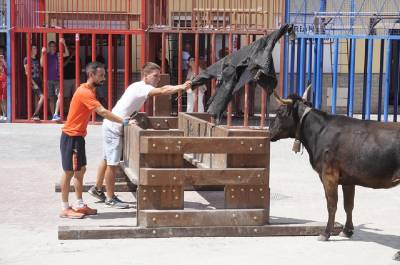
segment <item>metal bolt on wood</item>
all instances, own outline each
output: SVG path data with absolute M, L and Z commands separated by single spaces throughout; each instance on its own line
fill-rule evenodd
M 145 201 L 146 199 L 146 197 L 142 197 L 144 198 L 141 200 Z

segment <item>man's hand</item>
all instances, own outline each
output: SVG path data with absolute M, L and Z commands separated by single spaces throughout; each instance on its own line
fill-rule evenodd
M 59 40 L 64 46 L 65 44 L 65 39 L 64 38 L 60 38 Z
M 46 47 L 43 47 L 42 49 L 42 53 L 46 53 L 46 49 L 47 51 Z
M 191 87 L 192 82 L 188 80 L 188 82 L 187 80 L 184 84 L 180 85 L 182 90 L 189 90 Z

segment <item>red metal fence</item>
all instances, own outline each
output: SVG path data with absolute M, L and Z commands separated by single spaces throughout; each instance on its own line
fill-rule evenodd
M 173 1 L 161 0 L 140 1 L 104 0 L 81 1 L 77 0 L 35 0 L 29 1 L 15 0 L 11 5 L 12 37 L 12 85 L 12 122 L 29 121 L 39 98 L 32 93 L 32 84 L 27 76 L 31 75 L 29 65 L 26 75 L 23 63 L 25 57 L 31 57 L 30 48 L 35 44 L 40 54 L 42 47 L 47 47 L 50 40 L 55 41 L 61 55 L 64 48 L 59 39 L 65 38 L 68 49 L 75 53 L 75 83 L 85 82 L 85 75 L 82 70 L 88 62 L 103 59 L 106 66 L 107 76 L 106 88 L 100 98 L 105 106 L 111 109 L 130 82 L 140 79 L 140 66 L 147 61 L 155 61 L 161 65 L 163 73 L 170 74 L 171 84 L 183 83 L 186 78 L 182 63 L 182 53 L 186 48 L 195 61 L 195 71 L 198 72 L 200 64 L 210 65 L 229 53 L 253 41 L 259 36 L 277 28 L 280 24 L 282 11 L 282 2 L 277 0 L 270 1 L 222 0 L 217 1 L 199 0 L 188 1 L 178 0 Z M 246 86 L 242 95 L 236 96 L 227 111 L 227 125 L 231 126 L 233 114 L 243 117 L 243 125 L 248 127 L 250 115 L 260 115 L 259 125 L 264 126 L 266 103 L 264 92 Z M 40 120 L 46 121 L 50 119 L 53 111 L 47 92 L 47 82 L 43 82 L 44 102 Z M 63 97 L 64 82 L 60 82 L 60 115 L 64 121 L 69 108 Z M 173 112 L 185 111 L 185 96 L 180 95 L 172 100 Z M 215 81 L 211 81 L 205 96 L 205 100 L 215 92 Z M 46 52 L 43 57 L 42 79 L 47 81 Z M 63 64 L 66 59 L 59 56 L 59 69 L 61 80 L 64 75 Z M 198 98 L 195 95 L 195 112 Z M 151 107 L 145 110 L 151 113 Z M 93 122 L 97 119 L 93 114 Z M 253 101 L 255 93 L 257 100 Z

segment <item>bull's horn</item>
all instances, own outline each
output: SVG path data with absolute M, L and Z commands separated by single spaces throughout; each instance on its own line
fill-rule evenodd
M 283 104 L 287 105 L 288 104 L 292 104 L 293 102 L 293 100 L 291 99 L 282 99 L 278 94 L 275 89 L 273 92 L 273 94 L 275 98 L 278 102 L 278 104 Z
M 306 89 L 303 94 L 302 98 L 307 101 L 308 101 L 308 95 L 311 88 L 311 83 Z

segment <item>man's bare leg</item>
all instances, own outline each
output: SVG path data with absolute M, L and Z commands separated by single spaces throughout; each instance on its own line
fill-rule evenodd
M 108 199 L 112 199 L 114 197 L 115 187 L 115 178 L 117 167 L 118 166 L 114 166 L 108 165 L 105 172 L 106 193 L 106 195 Z
M 100 164 L 99 164 L 97 172 L 96 185 L 95 185 L 97 190 L 102 190 L 103 185 L 105 176 L 106 169 L 107 167 L 106 160 L 102 159 L 104 160 L 101 160 Z

